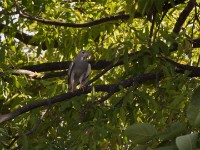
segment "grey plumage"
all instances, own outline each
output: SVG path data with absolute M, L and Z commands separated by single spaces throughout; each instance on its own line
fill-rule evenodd
M 70 65 L 68 72 L 68 91 L 73 92 L 76 88 L 77 85 L 80 84 L 80 88 L 82 88 L 84 87 L 86 82 L 87 82 L 88 77 L 91 71 L 91 66 L 87 61 L 88 55 L 89 57 L 89 52 L 88 52 L 85 50 L 80 50 L 78 54 L 75 59 Z

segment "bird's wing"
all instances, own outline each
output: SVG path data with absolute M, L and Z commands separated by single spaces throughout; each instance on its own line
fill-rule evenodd
M 89 75 L 91 71 L 91 66 L 88 62 L 88 66 L 87 69 L 81 76 L 79 80 L 81 83 L 79 84 L 85 85 L 87 83 Z
M 87 72 L 86 70 L 85 78 L 89 78 L 88 77 L 91 71 L 91 65 L 92 64 L 88 63 Z
M 68 70 L 68 84 L 72 83 L 71 82 L 70 79 L 71 81 L 70 77 L 71 78 L 72 71 L 74 67 L 74 62 L 71 62 L 71 63 Z

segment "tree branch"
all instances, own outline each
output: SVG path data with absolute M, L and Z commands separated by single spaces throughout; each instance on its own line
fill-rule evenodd
M 68 25 L 68 24 L 73 27 L 74 26 L 80 27 L 83 26 L 92 26 L 100 24 L 105 22 L 117 20 L 129 20 L 127 19 L 131 16 L 127 15 L 121 14 L 108 17 L 104 18 L 94 21 L 87 23 L 80 24 L 70 23 L 66 23 L 53 21 L 40 18 L 35 17 L 30 15 L 27 13 L 23 14 L 23 13 L 17 3 L 16 4 L 16 8 L 17 6 L 19 10 L 18 13 L 21 12 L 22 14 L 21 18 L 24 15 L 28 17 L 28 16 L 31 17 L 27 19 L 31 19 L 34 18 L 41 20 L 39 21 L 47 21 L 47 24 L 51 24 L 56 25 L 56 23 L 60 24 L 61 25 Z M 40 43 L 36 41 L 31 41 L 31 40 L 34 36 L 29 35 L 25 33 L 21 32 L 17 30 L 16 31 L 15 38 L 16 38 L 25 44 L 31 45 L 33 46 L 37 46 L 41 45 L 41 48 L 44 50 L 48 49 L 45 42 Z M 164 6 L 163 9 L 165 12 L 175 6 L 172 5 L 172 4 L 167 2 Z M 185 0 L 175 0 L 174 3 L 176 5 L 183 3 L 184 3 Z M 1 31 L 5 28 L 9 28 L 8 26 L 1 24 L 0 25 L 0 31 Z M 54 48 L 57 48 L 58 46 L 58 41 L 55 40 L 54 43 Z M 137 14 L 133 17 L 136 18 L 141 17 L 141 14 L 135 13 Z M 36 19 L 35 21 L 37 21 Z M 16 12 L 15 13 L 16 15 Z
M 179 73 L 184 73 L 186 71 L 190 71 L 189 76 L 190 77 L 196 77 L 200 75 L 200 67 L 191 66 L 187 65 L 180 64 L 166 57 L 161 56 L 163 57 L 160 58 L 169 62 L 175 66 L 177 67 L 176 72 Z
M 122 14 L 116 15 L 111 16 L 96 20 L 91 22 L 85 23 L 75 24 L 77 23 L 69 23 L 57 21 L 50 20 L 42 18 L 37 17 L 29 14 L 20 8 L 19 4 L 14 0 L 17 11 L 19 15 L 19 17 L 29 19 L 35 21 L 40 22 L 44 24 L 59 26 L 70 27 L 77 28 L 90 27 L 94 26 L 107 22 L 115 21 L 120 20 L 127 20 L 131 17 L 130 16 L 126 14 Z
M 62 62 L 45 63 L 36 65 L 26 66 L 21 67 L 21 69 L 30 70 L 30 71 L 39 72 L 53 71 L 60 70 L 64 70 L 68 69 L 71 62 L 72 61 L 64 61 Z M 90 63 L 93 70 L 100 70 L 105 68 L 112 63 L 112 61 L 108 61 L 101 60 L 97 61 L 89 61 L 89 63 Z
M 36 72 L 30 71 L 31 70 L 18 69 L 14 69 L 16 70 L 12 70 L 12 74 L 21 75 L 22 74 L 27 75 L 32 78 L 42 78 L 43 76 L 43 75 Z
M 77 28 L 90 27 L 94 26 L 107 22 L 115 21 L 120 20 L 128 20 L 130 17 L 130 15 L 126 14 L 120 14 L 107 17 L 90 22 L 86 23 L 79 24 L 73 23 L 69 23 L 57 21 L 48 20 L 48 19 L 41 18 L 34 16 L 31 15 L 26 12 L 20 8 L 19 4 L 14 0 L 17 11 L 19 14 L 21 18 L 25 18 L 39 22 L 43 23 L 44 24 L 60 26 L 69 27 Z M 168 10 L 173 7 L 172 6 L 172 5 L 168 3 L 166 3 L 163 8 L 164 9 Z M 184 2 L 186 0 L 177 0 L 173 3 L 176 5 L 177 5 Z M 137 17 L 141 17 L 141 14 L 140 14 L 136 12 L 134 17 L 137 18 Z
M 25 106 L 7 114 L 0 115 L 0 123 L 10 120 L 16 117 L 33 109 L 43 106 L 47 105 L 52 104 L 63 101 L 69 101 L 72 97 L 79 96 L 83 94 L 87 94 L 91 92 L 93 87 L 89 86 L 82 91 L 81 89 L 77 90 L 72 93 L 71 92 L 58 95 L 51 98 L 42 100 L 38 100 L 28 104 Z M 124 88 L 130 87 L 137 84 L 141 84 L 142 83 L 151 80 L 155 80 L 155 82 L 157 78 L 161 78 L 163 76 L 162 71 L 159 71 L 159 74 L 158 72 L 154 73 L 150 73 L 139 75 L 138 76 L 129 78 L 116 84 L 100 85 L 95 85 L 94 87 L 96 92 L 106 92 L 114 94 L 120 90 L 119 86 L 121 86 Z M 176 66 L 180 69 L 176 71 L 179 73 L 183 73 L 188 70 L 190 72 L 189 76 L 192 77 L 196 77 L 200 76 L 200 67 L 197 67 L 179 64 L 168 59 L 165 59 L 168 61 L 176 65 Z M 107 97 L 113 96 L 109 94 L 103 98 L 102 97 L 103 100 Z
M 193 39 L 191 42 L 193 48 L 199 48 L 200 46 L 200 38 L 195 38 L 197 39 Z
M 35 101 L 26 105 L 25 106 L 7 114 L 4 114 L 0 115 L 0 123 L 13 119 L 20 115 L 29 111 L 36 108 L 47 105 L 52 104 L 63 101 L 69 101 L 72 97 L 79 96 L 83 94 L 86 94 L 91 92 L 92 88 L 91 86 L 87 86 L 83 92 L 81 89 L 77 90 L 72 93 L 71 92 L 58 95 L 48 99 L 40 100 Z M 136 83 L 140 83 L 145 82 L 150 80 L 155 79 L 156 75 L 155 73 L 147 73 L 149 74 L 140 75 L 123 81 L 117 84 L 101 85 L 95 85 L 94 87 L 96 92 L 102 91 L 103 92 L 112 92 L 113 94 L 119 91 L 120 90 L 119 86 L 123 86 L 125 88 L 129 87 Z
M 188 3 L 188 4 L 185 8 L 181 13 L 179 16 L 179 17 L 174 27 L 173 32 L 177 34 L 180 32 L 181 28 L 183 25 L 188 16 L 192 10 L 195 6 L 196 2 L 196 0 L 190 0 Z
M 67 76 L 67 73 L 69 72 L 65 71 L 58 71 L 60 72 L 55 72 L 47 73 L 43 74 L 41 78 L 33 78 L 36 79 L 40 79 L 38 80 L 42 79 L 46 79 L 50 78 L 59 77 Z
M 63 70 L 67 70 L 71 62 L 72 61 L 65 61 L 61 62 L 56 62 L 46 63 L 34 65 L 28 66 L 24 66 L 19 69 L 22 69 L 29 70 L 35 72 L 43 72 L 50 71 Z M 109 66 L 114 62 L 112 61 L 98 60 L 100 61 L 89 61 L 90 65 L 91 63 L 92 70 L 100 70 L 104 69 L 108 66 Z M 189 41 L 191 42 L 193 48 L 199 48 L 200 46 L 200 38 L 197 38 Z M 118 66 L 123 64 L 123 56 L 112 66 L 113 67 Z M 174 43 L 169 51 L 172 52 L 178 49 L 178 44 L 176 43 Z M 143 50 L 128 54 L 128 56 L 129 58 L 137 54 L 142 53 L 144 54 Z M 52 76 L 56 77 L 56 74 L 60 74 L 57 76 L 61 76 L 66 74 L 64 73 L 58 72 L 60 73 L 56 73 L 53 75 Z M 148 55 L 146 52 L 145 55 Z M 133 61 L 135 61 L 134 59 Z
M 50 110 L 51 106 L 51 104 L 50 104 L 47 109 L 43 112 L 42 113 L 41 117 L 39 118 L 37 122 L 32 129 L 26 132 L 27 137 L 28 136 L 34 133 L 37 129 L 41 123 L 46 113 Z M 8 147 L 7 145 L 7 149 L 10 149 L 17 139 L 21 137 L 21 136 L 22 135 L 18 134 L 14 137 L 12 138 L 14 138 L 10 144 L 9 145 Z
M 34 37 L 36 35 L 32 36 L 27 34 L 23 32 L 21 32 L 18 30 L 16 30 L 15 38 L 27 45 L 38 46 L 41 44 L 41 48 L 44 50 L 48 49 L 47 48 L 46 43 L 44 42 L 40 43 L 35 41 L 31 41 Z M 3 24 L 0 24 L 0 31 L 1 33 L 3 29 L 6 29 L 9 31 L 10 29 L 10 27 Z M 54 47 L 57 48 L 58 46 L 58 41 L 54 41 Z M 6 32 L 8 31 L 4 30 L 4 33 L 8 33 Z

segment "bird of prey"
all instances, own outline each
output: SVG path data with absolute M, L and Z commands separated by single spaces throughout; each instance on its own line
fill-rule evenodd
M 90 55 L 88 51 L 84 50 L 80 50 L 74 61 L 70 64 L 68 72 L 68 91 L 73 92 L 76 88 L 77 85 L 80 84 L 80 88 L 84 88 L 85 85 L 88 79 L 89 75 L 91 71 L 91 66 L 88 62 L 87 59 L 89 55 Z

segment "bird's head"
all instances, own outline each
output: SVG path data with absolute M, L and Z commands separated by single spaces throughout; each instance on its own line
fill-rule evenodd
M 89 52 L 85 50 L 81 50 L 80 52 L 79 50 L 78 57 L 81 59 L 79 60 L 86 61 L 87 59 L 90 55 L 90 53 Z

